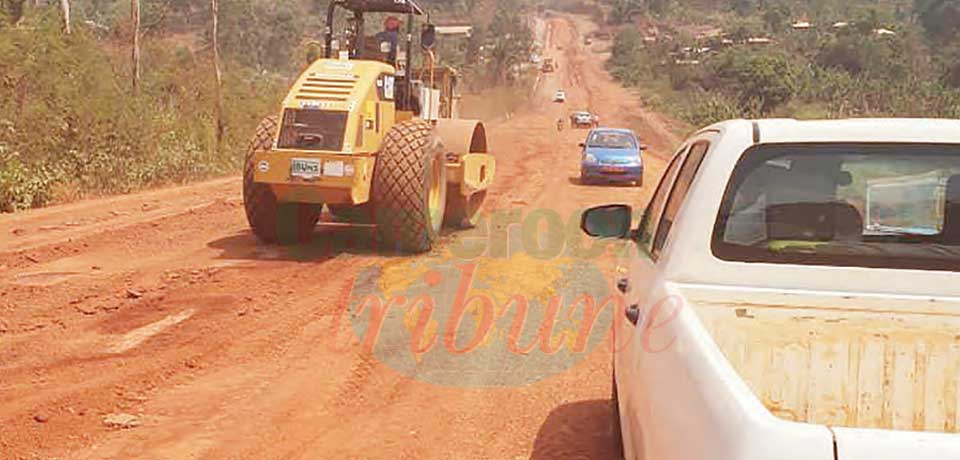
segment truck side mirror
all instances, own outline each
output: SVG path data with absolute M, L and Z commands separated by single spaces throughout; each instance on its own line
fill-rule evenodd
M 432 24 L 428 24 L 423 27 L 420 38 L 421 46 L 425 49 L 429 49 L 433 48 L 436 42 L 436 27 Z
M 627 238 L 631 232 L 631 226 L 633 218 L 633 211 L 631 207 L 627 205 L 608 205 L 589 209 L 583 214 L 581 222 L 581 229 L 589 236 L 597 238 L 609 239 L 613 238 L 620 239 Z
M 585 148 L 586 146 L 587 145 L 583 142 L 581 142 L 577 145 L 581 148 Z

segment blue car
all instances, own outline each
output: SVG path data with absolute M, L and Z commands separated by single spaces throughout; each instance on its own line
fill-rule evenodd
M 589 132 L 586 142 L 580 144 L 582 151 L 580 180 L 583 185 L 598 182 L 632 183 L 642 187 L 643 177 L 643 165 L 641 153 L 646 147 L 642 145 L 632 131 L 624 129 L 598 128 Z

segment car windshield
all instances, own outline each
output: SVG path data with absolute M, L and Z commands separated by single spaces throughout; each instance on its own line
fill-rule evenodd
M 756 147 L 744 154 L 728 187 L 717 223 L 713 246 L 715 254 L 722 259 L 735 261 L 960 271 L 960 145 L 827 145 L 785 145 Z
M 621 132 L 614 132 L 607 131 L 603 132 L 596 132 L 589 138 L 588 147 L 618 149 L 631 149 L 636 148 L 636 143 L 631 135 Z

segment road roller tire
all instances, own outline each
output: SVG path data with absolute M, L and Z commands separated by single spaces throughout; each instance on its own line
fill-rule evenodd
M 394 250 L 405 253 L 422 253 L 430 250 L 439 237 L 444 218 L 447 195 L 447 185 L 445 156 L 442 144 L 429 124 L 420 120 L 411 120 L 396 125 L 386 135 L 378 157 L 373 179 L 372 196 L 375 208 L 375 219 L 380 243 L 388 250 Z
M 245 161 L 243 187 L 244 207 L 246 216 L 253 233 L 259 241 L 269 244 L 293 244 L 309 241 L 320 215 L 321 205 L 294 203 L 279 203 L 269 186 L 254 182 L 255 165 L 254 160 L 256 154 L 270 151 L 278 126 L 277 117 L 268 117 L 261 122 L 249 146 Z

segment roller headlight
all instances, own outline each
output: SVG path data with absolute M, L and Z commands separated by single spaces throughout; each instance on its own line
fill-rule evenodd
M 584 154 L 583 161 L 583 162 L 588 163 L 594 164 L 597 163 L 597 159 L 594 155 L 587 153 L 588 154 Z

